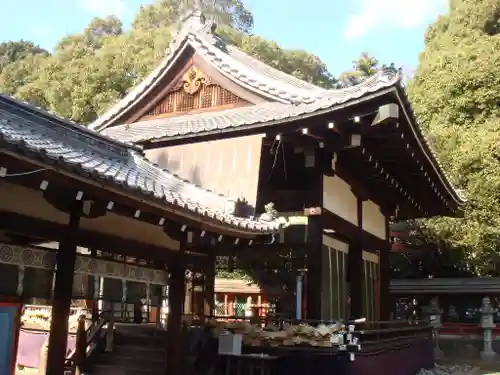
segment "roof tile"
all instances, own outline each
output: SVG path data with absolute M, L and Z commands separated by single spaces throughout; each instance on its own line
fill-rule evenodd
M 170 137 L 181 137 L 231 128 L 263 127 L 276 124 L 276 123 L 293 121 L 302 117 L 315 115 L 321 111 L 334 111 L 337 105 L 361 98 L 366 95 L 394 86 L 400 82 L 402 75 L 392 70 L 382 70 L 377 74 L 367 79 L 359 85 L 339 90 L 332 90 L 322 99 L 309 104 L 294 105 L 274 102 L 219 111 L 182 115 L 110 127 L 103 130 L 101 133 L 118 140 L 135 143 Z
M 257 232 L 272 232 L 278 229 L 278 224 L 273 222 L 258 222 L 250 218 L 235 217 L 230 211 L 235 202 L 226 197 L 204 189 L 183 180 L 166 170 L 162 169 L 148 161 L 138 149 L 119 144 L 112 145 L 110 140 L 99 134 L 82 130 L 78 125 L 62 120 L 21 103 L 9 97 L 0 95 L 0 147 L 10 147 L 23 152 L 31 151 L 39 157 L 62 165 L 93 178 L 106 180 L 125 191 L 134 191 L 143 195 L 147 198 L 161 199 L 165 205 L 173 204 L 182 208 L 186 208 L 193 213 L 200 215 L 200 222 L 205 217 L 213 217 L 222 223 L 241 229 L 257 226 Z

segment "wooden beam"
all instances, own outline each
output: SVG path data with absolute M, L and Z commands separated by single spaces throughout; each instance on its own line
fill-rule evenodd
M 247 230 L 229 226 L 214 218 L 200 215 L 190 210 L 152 197 L 148 200 L 138 191 L 132 190 L 128 191 L 122 191 L 117 187 L 95 178 L 83 171 L 79 174 L 67 168 L 62 168 L 57 165 L 49 165 L 43 161 L 28 158 L 21 155 L 1 155 L 2 166 L 17 172 L 39 171 L 39 172 L 17 177 L 11 182 L 35 189 L 39 189 L 43 180 L 49 185 L 43 187 L 46 191 L 48 186 L 53 185 L 61 191 L 83 191 L 87 200 L 99 202 L 112 203 L 111 207 L 114 211 L 128 213 L 132 218 L 137 211 L 141 213 L 136 219 L 158 224 L 161 219 L 173 221 L 180 224 L 228 235 L 234 235 L 244 238 L 257 238 L 263 234 L 256 232 L 252 233 Z
M 353 224 L 328 210 L 324 209 L 322 214 L 323 226 L 326 229 L 330 229 L 334 230 L 336 235 L 343 237 L 349 241 L 360 241 L 363 249 L 369 251 L 376 251 L 387 246 L 385 240 L 363 230 L 360 232 L 357 225 Z
M 111 253 L 144 258 L 162 262 L 169 262 L 176 251 L 151 245 L 145 244 L 139 241 L 134 241 L 81 229 L 78 229 L 74 235 L 78 245 L 88 248 L 92 248 Z M 0 211 L 0 229 L 10 232 L 27 236 L 41 240 L 50 241 L 61 241 L 64 237 L 66 226 L 48 221 L 34 218 L 10 212 Z
M 370 126 L 382 126 L 386 124 L 393 124 L 394 120 L 397 121 L 399 120 L 399 105 L 395 103 L 389 103 L 379 107 L 377 114 L 374 119 Z

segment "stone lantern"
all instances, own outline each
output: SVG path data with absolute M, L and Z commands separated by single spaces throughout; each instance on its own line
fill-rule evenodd
M 432 328 L 433 336 L 435 344 L 434 351 L 434 358 L 439 359 L 443 357 L 443 353 L 440 348 L 439 341 L 439 331 L 441 327 L 441 320 L 443 312 L 439 305 L 439 301 L 437 297 L 432 299 L 430 308 L 429 312 L 430 318 L 430 324 Z
M 484 335 L 484 339 L 483 349 L 480 353 L 481 358 L 486 361 L 494 361 L 497 357 L 497 353 L 493 351 L 492 344 L 492 331 L 495 326 L 493 317 L 497 310 L 491 306 L 491 302 L 489 297 L 484 297 L 482 303 L 482 308 L 480 309 L 481 317 L 481 328 L 483 328 Z

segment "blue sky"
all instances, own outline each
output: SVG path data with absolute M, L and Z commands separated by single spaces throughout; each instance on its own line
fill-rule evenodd
M 247 6 L 252 10 L 255 20 L 254 33 L 278 42 L 282 47 L 304 49 L 320 57 L 328 66 L 330 71 L 335 75 L 352 67 L 352 61 L 364 51 L 376 56 L 383 63 L 393 63 L 410 71 L 418 65 L 418 56 L 423 47 L 423 36 L 428 25 L 441 13 L 446 12 L 448 0 L 250 0 L 246 0 Z M 23 39 L 31 40 L 50 50 L 58 40 L 65 35 L 81 31 L 93 16 L 118 15 L 127 26 L 141 5 L 153 0 L 19 0 L 3 2 L 0 17 L 0 41 Z

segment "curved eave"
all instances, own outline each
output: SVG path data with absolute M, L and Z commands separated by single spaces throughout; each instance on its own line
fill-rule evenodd
M 113 137 L 126 139 L 131 142 L 141 143 L 147 147 L 160 143 L 164 145 L 192 142 L 200 142 L 211 136 L 226 138 L 245 132 L 266 132 L 272 127 L 286 124 L 330 113 L 346 107 L 354 106 L 381 96 L 387 95 L 399 101 L 399 105 L 402 110 L 413 137 L 418 147 L 415 151 L 426 161 L 427 168 L 431 168 L 430 173 L 435 178 L 440 190 L 446 194 L 445 198 L 453 207 L 444 207 L 434 214 L 459 215 L 464 206 L 465 201 L 453 187 L 445 173 L 421 132 L 410 104 L 400 83 L 401 74 L 385 76 L 382 71 L 379 75 L 370 78 L 358 85 L 348 89 L 332 91 L 328 98 L 308 105 L 299 105 L 295 106 L 277 103 L 267 103 L 247 108 L 226 110 L 215 113 L 202 115 L 214 117 L 213 121 L 208 124 L 212 126 L 205 127 L 204 123 L 196 122 L 196 115 L 186 115 L 171 119 L 167 119 L 163 126 L 156 124 L 149 130 L 147 122 L 134 124 L 127 127 L 119 126 L 108 129 L 105 133 Z M 189 126 L 190 121 L 197 126 L 193 127 Z M 263 108 L 256 113 L 255 108 Z M 222 124 L 219 128 L 212 124 Z M 175 126 L 170 122 L 175 121 Z
M 272 235 L 277 232 L 278 228 L 270 227 L 264 229 L 262 225 L 258 224 L 254 227 L 246 227 L 236 224 L 230 220 L 214 215 L 208 215 L 202 212 L 192 211 L 186 207 L 177 205 L 175 203 L 167 203 L 164 199 L 155 197 L 151 194 L 146 194 L 141 189 L 129 187 L 125 184 L 118 184 L 110 179 L 98 178 L 92 174 L 77 165 L 70 165 L 65 163 L 61 163 L 57 160 L 51 160 L 39 154 L 34 155 L 30 150 L 20 147 L 14 149 L 10 146 L 10 150 L 0 150 L 0 153 L 23 158 L 26 162 L 34 164 L 47 170 L 51 170 L 55 172 L 82 183 L 92 185 L 97 188 L 101 188 L 110 192 L 133 200 L 139 205 L 148 204 L 155 212 L 162 211 L 198 223 L 200 227 L 207 231 L 220 232 L 237 237 L 252 238 L 263 236 Z
M 399 84 L 396 88 L 396 94 L 406 119 L 419 146 L 420 150 L 428 162 L 432 167 L 434 173 L 438 178 L 440 183 L 445 189 L 450 199 L 454 204 L 458 214 L 462 214 L 466 201 L 453 186 L 443 167 L 438 160 L 427 141 L 419 125 L 410 102 L 404 89 Z

